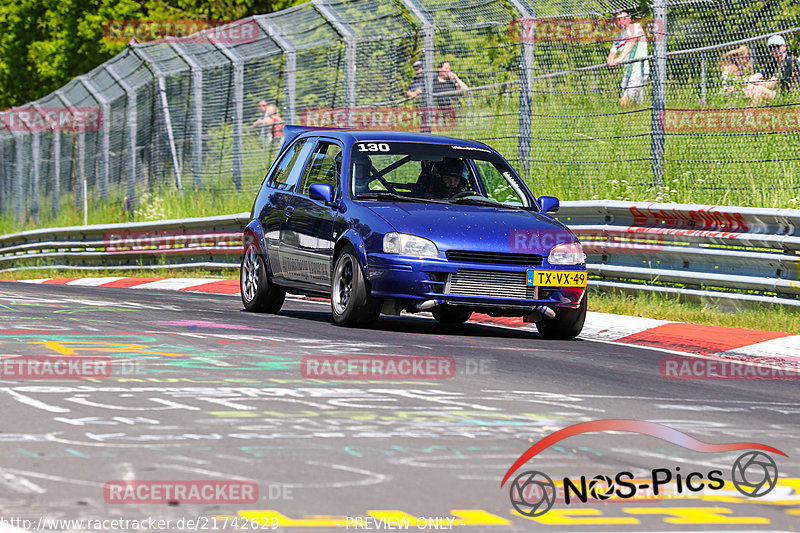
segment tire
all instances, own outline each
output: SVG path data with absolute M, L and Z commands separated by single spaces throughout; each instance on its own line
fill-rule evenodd
M 440 323 L 453 325 L 457 324 L 461 324 L 469 320 L 473 312 L 470 308 L 458 307 L 444 304 L 433 308 L 432 313 L 435 320 Z
M 269 313 L 275 313 L 279 312 L 284 302 L 286 294 L 285 290 L 270 282 L 263 256 L 259 251 L 256 243 L 250 243 L 243 256 L 240 271 L 240 289 L 242 301 L 245 308 L 248 312 Z
M 537 329 L 542 337 L 546 339 L 560 339 L 562 340 L 571 339 L 578 336 L 582 330 L 586 318 L 588 294 L 585 293 L 581 302 L 578 308 L 557 308 L 555 318 L 548 320 L 546 318 L 536 323 Z
M 375 322 L 379 317 L 383 302 L 382 300 L 371 297 L 365 282 L 365 275 L 352 246 L 346 245 L 337 257 L 333 271 L 331 290 L 331 308 L 333 319 L 337 325 L 348 327 L 366 326 Z

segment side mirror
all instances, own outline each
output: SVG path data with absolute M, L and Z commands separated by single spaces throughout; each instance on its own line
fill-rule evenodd
M 310 185 L 309 192 L 309 197 L 314 200 L 322 201 L 326 204 L 329 204 L 333 202 L 334 190 L 330 184 L 318 183 L 314 183 Z
M 559 209 L 559 199 L 555 197 L 551 196 L 542 196 L 538 198 L 542 213 L 556 213 Z

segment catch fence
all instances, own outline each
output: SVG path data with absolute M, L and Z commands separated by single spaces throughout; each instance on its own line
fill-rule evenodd
M 768 38 L 780 33 L 792 51 L 800 25 L 800 15 L 788 0 L 650 0 L 633 5 L 623 0 L 315 0 L 286 10 L 232 22 L 219 33 L 133 44 L 109 61 L 37 101 L 0 113 L 0 213 L 29 223 L 53 224 L 69 213 L 100 213 L 117 221 L 122 210 L 130 215 L 166 186 L 190 195 L 216 197 L 255 192 L 280 144 L 277 128 L 253 125 L 261 116 L 259 101 L 275 104 L 284 123 L 425 131 L 486 141 L 512 160 L 535 191 L 571 199 L 643 200 L 790 207 L 800 202 L 800 156 L 796 148 L 800 129 L 800 99 L 790 90 L 765 93 L 745 77 L 769 65 Z M 612 13 L 626 7 L 645 33 L 644 51 L 621 65 L 609 68 L 606 57 L 620 30 Z M 623 69 L 645 72 L 645 63 L 650 77 L 633 78 L 628 105 L 619 103 Z M 421 95 L 407 97 L 417 59 L 422 62 Z M 468 88 L 455 86 L 436 67 L 445 60 Z M 52 118 L 59 109 L 68 117 Z

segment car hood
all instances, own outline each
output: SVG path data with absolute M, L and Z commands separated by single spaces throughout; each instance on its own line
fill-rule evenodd
M 518 209 L 509 209 L 484 206 L 412 203 L 367 203 L 369 209 L 389 223 L 396 231 L 419 236 L 433 240 L 441 250 L 467 250 L 506 253 L 539 253 L 547 255 L 554 244 L 577 241 L 574 235 L 562 224 L 541 213 Z

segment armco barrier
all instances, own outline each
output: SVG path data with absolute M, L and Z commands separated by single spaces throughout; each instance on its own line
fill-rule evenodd
M 584 246 L 592 284 L 596 287 L 681 294 L 690 297 L 757 303 L 777 303 L 800 307 L 800 210 L 784 210 L 610 201 L 563 202 L 557 217 L 577 234 Z M 242 251 L 241 230 L 250 218 L 247 212 L 233 215 L 129 224 L 113 224 L 32 230 L 0 237 L 0 271 L 63 268 L 78 270 L 122 270 L 164 268 L 236 268 Z

